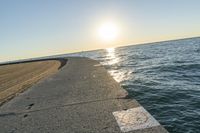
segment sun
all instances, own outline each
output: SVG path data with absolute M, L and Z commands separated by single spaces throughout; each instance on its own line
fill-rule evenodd
M 119 29 L 117 25 L 113 22 L 107 22 L 103 23 L 99 28 L 98 31 L 98 35 L 100 39 L 106 42 L 110 42 L 116 40 L 119 34 Z

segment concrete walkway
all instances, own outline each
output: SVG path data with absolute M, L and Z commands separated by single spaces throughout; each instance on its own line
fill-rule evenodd
M 102 133 L 115 132 L 117 133 L 122 132 L 143 133 L 147 132 L 154 133 L 162 133 L 167 132 L 164 128 L 137 103 L 137 101 L 126 98 L 127 93 L 120 86 L 107 72 L 98 62 L 87 58 L 68 58 L 67 64 L 57 73 L 33 86 L 26 91 L 0 107 L 0 132 L 5 133 L 47 133 L 45 132 L 54 133 L 90 133 L 97 132 Z M 138 112 L 138 110 L 143 110 L 143 112 Z M 121 119 L 123 115 L 123 120 Z

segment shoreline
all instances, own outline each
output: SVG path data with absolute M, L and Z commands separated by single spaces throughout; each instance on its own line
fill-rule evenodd
M 98 61 L 87 58 L 79 57 L 67 57 L 67 64 L 54 74 L 29 88 L 28 90 L 14 98 L 0 107 L 0 122 L 3 122 L 0 128 L 3 131 L 8 132 L 12 131 L 21 133 L 22 132 L 33 132 L 37 130 L 39 132 L 113 132 L 120 133 L 124 132 L 135 133 L 146 133 L 150 132 L 159 133 L 168 133 L 164 127 L 152 116 L 134 99 L 129 99 L 126 90 L 119 85 L 107 71 Z

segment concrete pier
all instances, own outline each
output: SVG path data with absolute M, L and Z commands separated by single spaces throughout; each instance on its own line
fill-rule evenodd
M 26 91 L 0 107 L 0 132 L 5 133 L 42 133 L 46 132 L 53 133 L 107 133 L 119 133 L 123 132 L 136 133 L 166 133 L 167 131 L 134 99 L 128 99 L 126 91 L 120 87 L 120 86 L 107 72 L 104 67 L 100 65 L 98 61 L 97 61 L 86 58 L 71 57 L 73 58 L 67 58 L 67 64 L 60 69 L 57 73 L 46 79 L 34 85 Z

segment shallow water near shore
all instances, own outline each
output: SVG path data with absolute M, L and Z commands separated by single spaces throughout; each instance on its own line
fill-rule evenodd
M 193 39 L 188 39 L 172 41 L 162 42 L 140 45 L 135 45 L 117 48 L 112 48 L 101 50 L 71 54 L 67 54 L 66 56 L 72 55 L 88 57 L 95 59 L 100 61 L 114 78 L 118 82 L 128 91 L 131 97 L 137 100 L 170 132 L 181 133 L 196 133 L 200 132 L 200 38 L 191 38 Z

